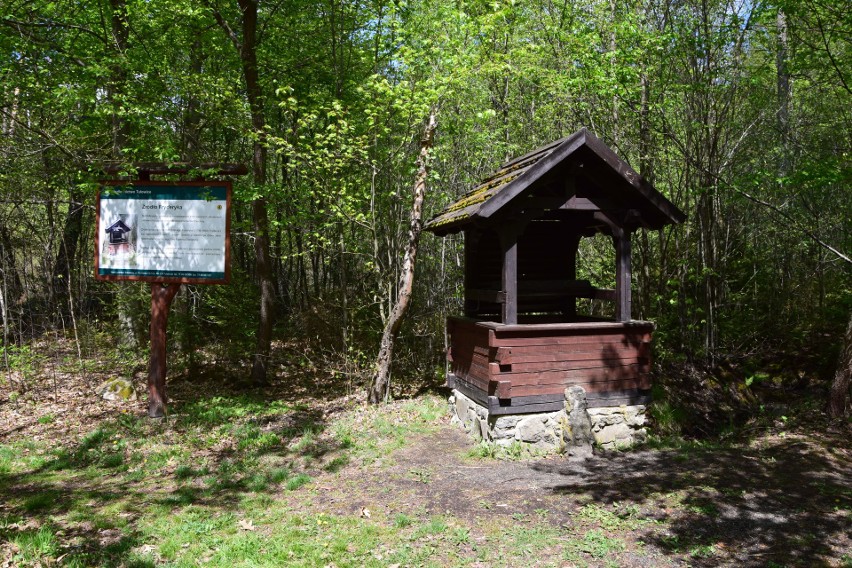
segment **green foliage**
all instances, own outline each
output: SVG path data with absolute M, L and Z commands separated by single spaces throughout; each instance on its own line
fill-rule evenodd
M 608 536 L 605 532 L 598 530 L 587 531 L 581 542 L 577 545 L 577 549 L 587 554 L 596 559 L 604 559 L 625 549 L 624 542 L 619 539 Z

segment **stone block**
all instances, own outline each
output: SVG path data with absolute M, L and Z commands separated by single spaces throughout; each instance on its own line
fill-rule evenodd
M 463 396 L 456 396 L 456 407 L 455 409 L 457 414 L 463 423 L 467 424 L 468 417 L 469 405 L 470 403 L 468 398 Z
M 590 419 L 585 390 L 581 387 L 573 386 L 565 390 L 566 409 L 563 427 L 563 439 L 569 453 L 580 454 L 590 454 L 592 441 L 592 423 Z
M 536 443 L 542 440 L 546 433 L 546 429 L 544 423 L 540 417 L 533 415 L 522 419 L 518 424 L 516 428 L 516 437 L 521 441 L 531 443 Z
M 605 447 L 613 442 L 617 445 L 623 443 L 629 445 L 632 441 L 632 429 L 623 422 L 599 430 L 593 433 L 595 441 L 598 445 Z

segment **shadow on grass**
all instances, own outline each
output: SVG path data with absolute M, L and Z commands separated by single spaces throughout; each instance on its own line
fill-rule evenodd
M 158 423 L 143 417 L 124 414 L 99 425 L 72 447 L 65 447 L 27 471 L 0 472 L 0 541 L 12 543 L 4 553 L 16 564 L 38 564 L 42 559 L 52 563 L 61 557 L 64 564 L 87 566 L 154 566 L 153 556 L 143 550 L 160 531 L 146 531 L 136 521 L 142 518 L 168 524 L 168 516 L 190 505 L 223 513 L 235 510 L 247 496 L 297 489 L 310 481 L 309 464 L 345 462 L 347 444 L 326 433 L 326 419 L 321 411 L 268 400 L 264 396 L 242 394 L 201 397 L 173 406 L 171 417 Z
M 691 565 L 701 567 L 718 566 L 721 560 L 739 566 L 837 566 L 839 550 L 850 550 L 850 516 L 852 512 L 852 467 L 841 459 L 830 459 L 825 450 L 806 443 L 790 440 L 761 450 L 738 448 L 700 448 L 660 451 L 642 451 L 598 457 L 581 463 L 548 461 L 532 465 L 535 470 L 563 476 L 564 482 L 550 488 L 558 494 L 588 495 L 600 503 L 635 504 L 644 507 L 646 516 L 662 521 L 667 528 L 664 532 L 647 529 L 642 539 L 670 555 L 690 555 Z M 826 444 L 848 445 L 848 440 L 823 438 Z

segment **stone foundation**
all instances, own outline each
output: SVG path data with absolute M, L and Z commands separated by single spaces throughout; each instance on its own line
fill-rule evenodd
M 596 445 L 604 449 L 611 450 L 624 449 L 645 441 L 647 433 L 644 427 L 646 406 L 642 405 L 634 406 L 587 408 L 592 427 L 592 435 Z
M 455 388 L 449 400 L 452 417 L 452 422 L 461 426 L 476 439 L 495 443 L 500 446 L 508 446 L 515 442 L 527 444 L 534 448 L 546 451 L 567 451 L 572 454 L 590 453 L 592 443 L 606 450 L 623 449 L 645 440 L 645 405 L 640 405 L 587 408 L 584 391 L 578 387 L 572 387 L 566 390 L 566 408 L 555 412 L 490 416 L 487 409 Z

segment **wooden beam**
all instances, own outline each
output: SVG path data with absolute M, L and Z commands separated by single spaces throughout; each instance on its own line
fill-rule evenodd
M 173 284 L 151 283 L 150 353 L 148 383 L 149 399 L 148 415 L 153 418 L 164 417 L 166 410 L 166 405 L 168 401 L 166 393 L 166 385 L 167 363 L 166 359 L 167 347 L 167 322 L 171 304 L 174 297 L 180 289 L 181 284 Z
M 464 230 L 464 278 L 463 282 L 464 288 L 464 303 L 463 307 L 465 315 L 471 317 L 476 316 L 475 312 L 473 299 L 468 295 L 473 281 L 472 277 L 473 265 L 473 250 L 479 240 L 475 229 Z
M 616 321 L 625 322 L 632 320 L 631 309 L 632 305 L 631 290 L 631 280 L 632 276 L 631 267 L 631 236 L 628 230 L 620 229 L 614 232 L 614 243 L 616 251 L 616 286 L 615 290 L 616 302 Z
M 466 299 L 481 302 L 504 303 L 506 295 L 503 291 L 488 289 L 466 289 L 465 292 Z
M 489 218 L 517 196 L 541 178 L 557 165 L 584 145 L 588 131 L 584 128 L 567 138 L 562 140 L 558 146 L 548 155 L 541 159 L 527 170 L 524 174 L 515 179 L 500 192 L 483 203 L 479 210 L 474 216 L 483 219 Z
M 501 320 L 503 324 L 517 324 L 518 306 L 518 293 L 517 289 L 518 271 L 517 247 L 518 233 L 512 230 L 507 230 L 501 233 L 501 244 L 503 251 L 503 261 L 501 286 L 504 294 L 504 301 L 502 305 L 502 316 Z

